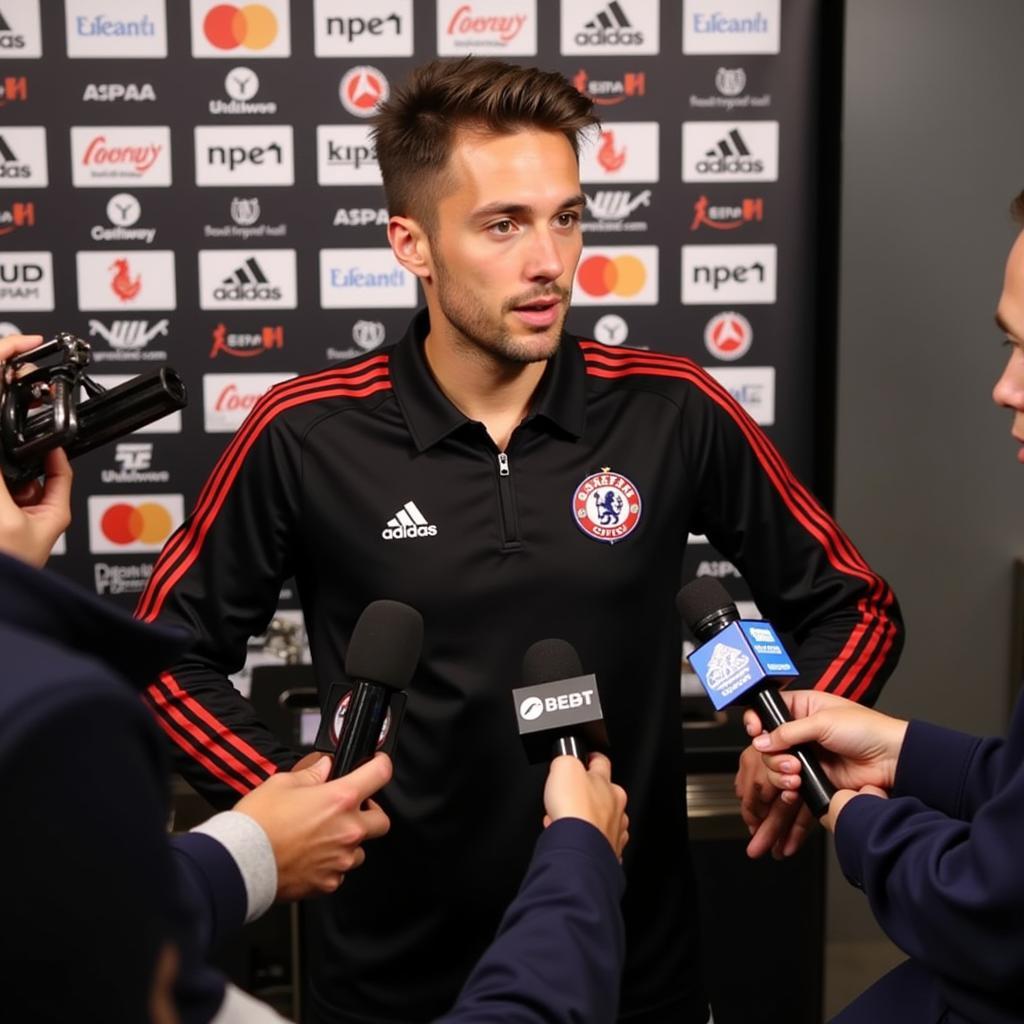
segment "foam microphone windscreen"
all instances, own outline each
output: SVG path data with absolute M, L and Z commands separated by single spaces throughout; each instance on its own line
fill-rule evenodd
M 524 654 L 522 666 L 522 678 L 524 685 L 529 686 L 583 676 L 583 670 L 580 658 L 574 647 L 566 641 L 558 638 L 552 638 L 538 641 L 531 645 Z
M 711 616 L 716 616 L 734 607 L 734 601 L 725 588 L 718 580 L 712 577 L 699 577 L 686 585 L 678 593 L 676 599 L 677 609 L 682 619 L 696 635 L 700 626 L 704 620 Z
M 357 621 L 352 634 L 345 662 L 346 674 L 353 680 L 361 679 L 382 684 L 394 689 L 404 689 L 411 680 L 421 653 L 423 638 L 423 622 L 421 614 L 410 606 L 393 600 L 378 600 L 367 605 Z

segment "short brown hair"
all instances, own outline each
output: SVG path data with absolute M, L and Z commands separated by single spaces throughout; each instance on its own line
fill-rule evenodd
M 390 214 L 415 217 L 429 229 L 433 227 L 435 202 L 441 191 L 441 176 L 448 163 L 456 130 L 467 127 L 495 134 L 508 134 L 527 128 L 563 133 L 578 158 L 580 133 L 597 123 L 591 100 L 573 87 L 560 73 L 522 67 L 493 58 L 466 57 L 456 60 L 435 60 L 414 70 L 407 82 L 380 108 L 374 120 L 373 136 Z
M 1010 212 L 1015 222 L 1024 228 L 1024 190 L 1013 199 L 1010 205 Z

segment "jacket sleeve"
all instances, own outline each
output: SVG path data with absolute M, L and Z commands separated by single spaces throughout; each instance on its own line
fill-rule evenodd
M 918 720 L 909 723 L 897 766 L 892 796 L 910 795 L 916 797 L 928 806 L 952 817 L 969 822 L 981 806 L 994 795 L 1003 773 L 1005 740 L 993 738 L 983 739 L 971 735 Z
M 287 401 L 289 383 L 272 388 L 256 405 L 219 459 L 188 518 L 165 544 L 135 612 L 138 618 L 183 626 L 194 634 L 195 644 L 186 658 L 159 675 L 145 694 L 171 744 L 176 769 L 215 806 L 225 808 L 280 768 L 288 768 L 298 759 L 258 719 L 249 702 L 236 691 L 227 677 L 244 666 L 249 638 L 264 632 L 277 606 L 282 583 L 293 574 L 292 557 L 300 541 L 297 531 L 299 493 L 299 442 L 277 416 Z
M 802 674 L 791 685 L 826 690 L 863 703 L 873 703 L 895 665 L 902 647 L 903 631 L 898 605 L 888 583 L 872 570 L 834 520 L 796 477 L 768 438 L 723 387 L 701 371 L 680 420 L 683 460 L 699 483 L 693 530 L 701 533 L 742 572 L 762 613 L 798 644 L 794 656 Z
M 472 972 L 455 1005 L 437 1024 L 577 1024 L 612 1024 L 617 1018 L 625 944 L 620 902 L 624 885 L 622 871 L 605 837 L 590 824 L 574 819 L 562 819 L 552 824 L 539 838 L 531 864 L 518 894 L 504 916 L 496 937 Z
M 1024 814 L 1024 766 L 1020 766 L 994 796 L 977 809 L 969 823 L 949 816 L 908 795 L 887 800 L 863 794 L 849 801 L 838 818 L 835 847 L 847 879 L 864 889 L 880 925 L 899 947 L 928 968 L 972 988 L 998 993 L 1012 990 L 1024 975 L 1024 944 L 1020 940 L 1020 923 L 1024 918 Z

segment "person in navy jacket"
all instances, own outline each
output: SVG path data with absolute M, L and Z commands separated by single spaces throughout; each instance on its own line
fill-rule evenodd
M 806 690 L 783 694 L 796 720 L 766 734 L 751 711 L 745 720 L 756 748 L 762 750 L 771 781 L 784 791 L 783 799 L 794 800 L 799 783 L 799 761 L 786 751 L 797 743 L 816 742 L 823 748 L 822 765 L 838 788 L 823 822 L 835 833 L 837 855 L 847 880 L 864 891 L 883 930 L 911 958 L 885 976 L 835 1018 L 834 1024 L 883 1024 L 887 1021 L 954 1024 L 1007 1024 L 1024 1021 L 1024 695 L 1017 701 L 1006 740 L 979 738 L 921 721 L 901 721 L 829 694 Z M 994 401 L 1014 412 L 1012 435 L 1019 446 L 1017 460 L 1024 463 L 1024 231 L 1009 254 L 996 320 L 1010 349 L 1009 360 L 993 391 Z M 1013 202 L 1018 221 L 1024 224 L 1024 195 Z
M 299 771 L 279 773 L 187 835 L 167 838 L 170 799 L 164 748 L 152 715 L 139 697 L 146 684 L 187 647 L 188 637 L 175 630 L 143 624 L 59 577 L 39 570 L 70 518 L 71 469 L 62 451 L 47 456 L 45 484 L 14 496 L 0 483 L 0 730 L 0 803 L 11 828 L 0 846 L 0 870 L 7 881 L 0 958 L 6 978 L 4 1009 L 18 1020 L 246 1024 L 282 1020 L 273 1010 L 227 984 L 204 960 L 216 943 L 267 909 L 272 901 L 332 891 L 364 857 L 361 843 L 388 830 L 387 816 L 369 797 L 391 778 L 391 761 L 384 755 L 328 784 L 329 757 Z M 621 854 L 628 839 L 625 791 L 611 782 L 611 763 L 596 753 L 587 767 L 570 757 L 552 763 L 544 796 L 547 823 L 519 894 L 507 912 L 495 939 L 472 973 L 445 1023 L 612 1021 L 617 1004 L 624 951 Z M 39 337 L 0 338 L 0 361 L 42 343 Z

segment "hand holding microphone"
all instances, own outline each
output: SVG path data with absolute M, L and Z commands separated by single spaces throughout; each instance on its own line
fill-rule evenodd
M 771 626 L 765 622 L 741 622 L 738 611 L 727 591 L 717 580 L 704 576 L 684 586 L 677 596 L 677 608 L 700 644 L 688 659 L 717 709 L 737 703 L 750 703 L 766 730 L 793 720 L 787 705 L 771 680 L 793 678 L 798 673 Z M 800 792 L 816 818 L 826 813 L 835 789 L 818 762 L 816 754 L 803 745 L 791 750 L 801 766 Z

